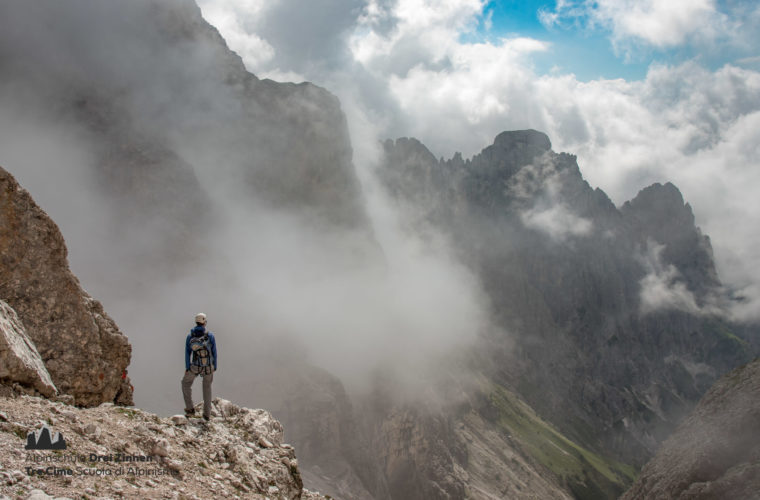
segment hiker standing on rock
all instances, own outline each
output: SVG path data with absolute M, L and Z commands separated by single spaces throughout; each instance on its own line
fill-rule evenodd
M 185 360 L 185 366 L 186 370 L 181 383 L 185 406 L 185 414 L 188 418 L 195 415 L 195 411 L 192 399 L 192 385 L 197 375 L 202 376 L 203 398 L 204 402 L 203 409 L 203 417 L 207 422 L 210 417 L 212 395 L 211 390 L 213 375 L 217 368 L 217 352 L 215 339 L 213 334 L 205 328 L 207 321 L 205 313 L 200 313 L 195 316 L 196 327 L 192 328 L 186 339 Z

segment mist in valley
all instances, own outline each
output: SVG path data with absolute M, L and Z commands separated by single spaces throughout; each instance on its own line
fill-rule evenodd
M 487 302 L 473 273 L 457 261 L 444 237 L 432 233 L 423 238 L 404 229 L 394 206 L 373 177 L 380 156 L 380 142 L 369 124 L 354 126 L 340 175 L 349 179 L 359 171 L 353 193 L 337 193 L 336 197 L 356 197 L 328 214 L 300 206 L 302 202 L 277 192 L 278 186 L 255 187 L 257 171 L 273 168 L 286 177 L 279 153 L 286 149 L 293 158 L 318 154 L 275 130 L 256 127 L 234 90 L 221 84 L 223 64 L 213 58 L 213 46 L 206 41 L 168 46 L 152 28 L 181 25 L 184 19 L 148 19 L 137 6 L 95 7 L 87 2 L 41 6 L 11 5 L 2 30 L 3 63 L 1 161 L 60 226 L 68 244 L 70 264 L 87 291 L 101 301 L 134 346 L 129 373 L 134 383 L 136 405 L 168 415 L 179 411 L 184 342 L 196 312 L 205 311 L 219 344 L 219 370 L 214 383 L 215 395 L 242 398 L 247 405 L 264 405 L 257 394 L 272 396 L 290 384 L 289 373 L 304 365 L 317 365 L 337 377 L 352 391 L 368 391 L 374 373 L 388 372 L 411 398 L 429 389 L 431 376 L 491 325 Z M 153 163 L 142 173 L 129 172 L 130 164 L 108 165 L 109 158 L 131 144 Z M 295 102 L 283 110 L 297 118 L 310 103 Z M 310 180 L 294 178 L 291 184 L 306 184 Z M 53 29 L 40 28 L 56 18 Z M 31 41 L 26 33 L 40 33 Z
M 352 10 L 329 2 L 301 9 L 295 2 L 245 2 L 245 12 L 222 1 L 201 1 L 202 13 L 219 24 L 222 34 L 202 19 L 200 10 L 191 0 L 142 0 L 115 4 L 84 0 L 0 3 L 0 161 L 60 227 L 67 244 L 72 272 L 115 320 L 132 345 L 131 377 L 137 406 L 164 415 L 180 414 L 185 338 L 198 311 L 206 313 L 220 353 L 213 395 L 272 411 L 295 439 L 307 478 L 325 489 L 313 464 L 347 481 L 344 492 L 403 499 L 404 487 L 425 481 L 393 471 L 421 470 L 456 493 L 470 445 L 503 449 L 515 447 L 499 397 L 507 394 L 550 421 L 579 444 L 622 460 L 643 461 L 718 372 L 749 352 L 719 336 L 730 327 L 751 339 L 757 316 L 752 244 L 757 237 L 743 225 L 733 232 L 725 222 L 739 216 L 756 221 L 758 211 L 744 187 L 713 204 L 701 175 L 713 179 L 712 158 L 736 158 L 738 177 L 720 184 L 725 191 L 753 175 L 750 125 L 756 118 L 758 79 L 754 71 L 727 67 L 709 76 L 736 98 L 727 104 L 697 85 L 715 111 L 716 130 L 690 129 L 678 135 L 679 150 L 666 148 L 662 134 L 628 130 L 618 122 L 633 117 L 654 122 L 663 106 L 669 134 L 693 119 L 681 95 L 669 99 L 651 89 L 673 85 L 679 68 L 655 68 L 636 85 L 607 80 L 583 83 L 564 75 L 535 77 L 525 58 L 546 48 L 526 38 L 468 45 L 458 40 L 485 6 L 461 5 L 438 16 L 409 18 L 399 2 L 350 2 Z M 510 70 L 503 85 L 461 62 L 471 56 L 472 68 Z M 695 221 L 720 235 L 715 254 Z M 615 102 L 620 116 L 600 112 L 605 102 Z M 476 91 L 453 98 L 450 93 L 471 83 Z M 431 149 L 414 140 L 382 141 L 417 134 Z M 297 36 L 284 36 L 284 25 L 302 27 Z M 425 471 L 431 455 L 446 465 Z M 408 447 L 399 428 L 419 438 Z M 674 170 L 693 162 L 695 175 Z M 650 145 L 652 163 L 636 144 Z M 685 183 L 684 197 L 668 180 Z M 262 77 L 319 83 L 279 83 Z M 495 105 L 508 94 L 512 108 Z M 429 82 L 446 80 L 436 93 Z

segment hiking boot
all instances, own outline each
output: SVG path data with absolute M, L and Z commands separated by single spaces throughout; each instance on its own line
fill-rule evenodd
M 186 418 L 190 418 L 195 416 L 195 409 L 185 409 L 185 414 Z
M 210 417 L 209 416 L 204 414 L 203 417 L 203 418 L 205 421 L 209 421 L 210 419 Z

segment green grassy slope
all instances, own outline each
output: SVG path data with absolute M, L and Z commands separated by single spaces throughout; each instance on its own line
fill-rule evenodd
M 505 432 L 520 443 L 524 452 L 536 461 L 553 472 L 577 498 L 585 500 L 598 499 L 613 499 L 619 497 L 632 483 L 636 476 L 635 468 L 606 458 L 583 447 L 564 436 L 553 426 L 539 417 L 530 407 L 517 396 L 502 386 L 495 385 L 489 395 L 489 419 L 495 423 Z

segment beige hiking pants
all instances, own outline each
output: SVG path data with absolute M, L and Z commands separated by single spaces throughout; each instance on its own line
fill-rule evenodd
M 181 382 L 183 396 L 186 410 L 193 410 L 194 406 L 192 400 L 192 385 L 197 375 L 190 371 L 186 371 Z M 212 398 L 211 385 L 213 381 L 213 372 L 212 373 L 202 376 L 202 388 L 204 404 L 203 407 L 203 416 L 210 419 L 211 404 Z

